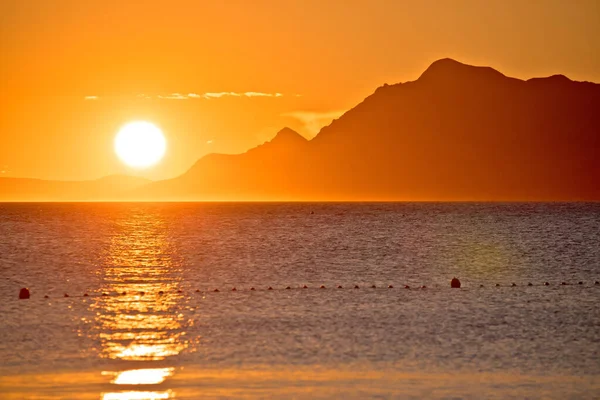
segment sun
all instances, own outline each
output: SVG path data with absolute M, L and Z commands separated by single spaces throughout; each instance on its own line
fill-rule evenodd
M 166 140 L 161 130 L 155 125 L 149 122 L 143 121 L 137 121 L 126 124 L 122 127 L 117 134 L 114 141 L 114 146 L 115 152 L 121 161 L 130 167 L 143 169 L 157 164 L 163 157 L 166 151 Z

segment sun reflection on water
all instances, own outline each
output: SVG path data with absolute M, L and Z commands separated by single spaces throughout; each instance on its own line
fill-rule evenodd
M 182 311 L 185 296 L 179 291 L 181 271 L 176 252 L 169 243 L 166 223 L 160 216 L 145 212 L 134 213 L 121 220 L 112 239 L 100 273 L 103 284 L 97 293 L 107 293 L 109 296 L 97 296 L 91 306 L 96 315 L 95 324 L 100 345 L 99 357 L 120 362 L 116 364 L 117 371 L 105 371 L 102 375 L 113 376 L 112 385 L 158 385 L 174 374 L 174 367 L 163 367 L 169 358 L 178 355 L 188 347 L 188 341 L 185 336 L 185 327 L 192 323 L 186 320 Z M 172 397 L 172 391 L 137 391 L 109 392 L 101 394 L 103 400 L 146 399 L 166 399 Z M 157 361 L 162 361 L 161 368 L 139 368 L 142 361 L 150 367 Z M 132 362 L 136 362 L 136 369 L 122 369 Z
M 165 379 L 173 374 L 174 368 L 155 368 L 151 369 L 141 369 L 129 370 L 115 373 L 116 376 L 112 383 L 119 385 L 139 385 L 144 384 L 148 385 L 153 384 L 159 384 L 165 381 Z
M 104 393 L 102 396 L 102 400 L 153 400 L 170 399 L 171 391 L 160 392 L 152 391 L 130 391 L 128 392 L 124 392 Z

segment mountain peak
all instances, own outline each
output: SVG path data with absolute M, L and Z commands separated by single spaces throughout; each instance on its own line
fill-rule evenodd
M 451 58 L 443 58 L 435 61 L 430 65 L 426 71 L 428 70 L 437 69 L 447 69 L 454 68 L 469 67 L 469 65 L 460 62 Z
M 295 149 L 308 144 L 308 140 L 298 133 L 290 128 L 285 127 L 276 134 L 274 138 L 248 151 L 247 153 L 252 153 L 275 150 L 277 151 Z
M 269 143 L 288 143 L 307 142 L 307 139 L 305 138 L 297 132 L 292 129 L 288 127 L 285 127 L 279 131 L 276 135 Z
M 446 81 L 461 81 L 473 79 L 493 79 L 506 76 L 491 67 L 482 67 L 465 64 L 449 58 L 443 58 L 432 63 L 423 73 L 418 80 L 423 81 L 443 82 Z
M 572 83 L 573 81 L 564 75 L 560 74 L 556 74 L 551 76 L 540 78 L 532 78 L 527 81 L 530 82 L 552 84 L 565 84 Z

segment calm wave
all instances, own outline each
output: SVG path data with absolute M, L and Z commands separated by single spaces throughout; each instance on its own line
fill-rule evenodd
M 600 279 L 600 204 L 327 204 L 313 203 L 265 204 L 0 204 L 0 393 L 3 398 L 84 398 L 97 399 L 231 397 L 427 397 L 504 398 L 508 397 L 591 398 L 600 396 L 600 286 L 593 283 Z M 33 296 L 28 300 L 17 300 L 20 287 L 29 287 Z M 449 279 L 460 277 L 463 289 L 449 289 Z

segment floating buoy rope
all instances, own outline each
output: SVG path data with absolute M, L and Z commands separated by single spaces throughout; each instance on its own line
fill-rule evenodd
M 28 288 L 21 288 L 19 292 L 19 299 L 29 299 L 31 294 Z M 463 284 L 456 278 L 452 278 L 450 285 L 451 288 L 461 288 Z M 128 293 L 124 291 L 120 293 L 114 293 L 102 292 L 96 296 L 106 297 L 114 295 L 120 295 L 124 296 Z M 342 284 L 333 286 L 338 289 L 351 288 L 356 289 L 360 289 L 360 286 L 356 284 L 344 287 Z M 539 285 L 535 285 L 531 282 L 527 283 L 526 287 L 543 286 L 553 286 L 547 281 Z M 571 286 L 569 282 L 563 281 L 556 285 L 559 286 Z M 95 297 L 84 292 L 81 296 L 72 296 L 75 297 Z M 595 280 L 592 284 L 594 286 L 600 286 L 600 281 Z M 578 281 L 577 286 L 586 286 L 584 281 Z M 297 287 L 303 289 L 309 289 L 308 285 L 305 284 Z M 196 289 L 195 293 L 205 293 L 207 290 Z M 155 293 L 160 296 L 164 295 L 165 291 L 161 290 Z M 420 289 L 427 289 L 426 284 L 416 287 Z M 266 290 L 271 291 L 276 290 L 272 286 L 268 286 Z M 146 294 L 143 290 L 137 293 L 140 297 Z M 289 285 L 284 288 L 286 290 L 290 290 L 295 289 Z M 219 288 L 215 288 L 211 291 L 215 293 L 220 292 Z M 510 287 L 518 287 L 517 283 L 512 282 Z M 377 289 L 377 285 L 373 284 L 369 287 L 372 289 Z M 317 287 L 323 289 L 328 289 L 324 284 Z M 174 291 L 179 294 L 185 293 L 180 289 Z M 230 291 L 234 292 L 238 291 L 237 287 L 233 287 Z M 256 287 L 250 287 L 249 291 L 257 291 Z M 67 298 L 71 297 L 68 293 L 64 293 L 63 297 Z M 391 289 L 395 287 L 390 283 L 386 288 Z M 406 289 L 411 289 L 411 286 L 407 285 L 402 285 Z M 494 287 L 501 287 L 501 283 L 496 283 Z M 48 299 L 49 295 L 44 295 L 43 298 Z M 480 284 L 479 287 L 484 288 L 484 284 Z

